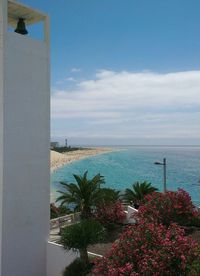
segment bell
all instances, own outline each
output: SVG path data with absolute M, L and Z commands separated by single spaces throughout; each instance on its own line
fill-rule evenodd
M 29 33 L 28 32 L 26 29 L 25 23 L 23 18 L 19 18 L 18 21 L 17 26 L 15 30 L 15 32 L 21 34 L 21 35 L 25 35 Z

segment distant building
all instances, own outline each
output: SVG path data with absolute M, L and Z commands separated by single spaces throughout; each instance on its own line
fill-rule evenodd
M 65 146 L 67 147 L 68 146 L 68 142 L 66 138 L 65 140 Z
M 50 144 L 50 148 L 53 149 L 59 147 L 59 142 L 51 142 Z

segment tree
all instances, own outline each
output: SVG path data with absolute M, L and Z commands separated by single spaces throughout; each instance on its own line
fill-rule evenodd
M 99 189 L 97 198 L 96 199 L 95 205 L 98 206 L 103 204 L 107 204 L 114 203 L 120 200 L 120 191 L 110 188 L 103 188 Z
M 104 231 L 103 227 L 99 222 L 92 219 L 86 219 L 88 220 L 83 220 L 79 223 L 69 226 L 62 230 L 61 234 L 61 238 L 60 241 L 64 248 L 68 250 L 71 249 L 78 249 L 80 253 L 80 258 L 85 265 L 89 265 L 89 260 L 87 251 L 87 247 L 92 244 L 94 244 L 100 241 L 104 236 Z
M 126 189 L 123 197 L 125 201 L 129 204 L 132 202 L 139 203 L 139 204 L 143 202 L 144 198 L 147 194 L 151 194 L 153 192 L 157 191 L 157 188 L 154 187 L 149 183 L 145 181 L 146 182 L 137 182 L 133 184 L 132 185 L 132 189 Z
M 82 218 L 87 218 L 91 217 L 91 208 L 95 205 L 95 201 L 96 201 L 98 197 L 98 193 L 100 189 L 101 184 L 105 183 L 104 178 L 104 177 L 99 174 L 95 175 L 92 179 L 88 179 L 87 176 L 87 171 L 81 176 L 77 175 L 73 175 L 76 181 L 76 183 L 74 183 L 60 182 L 64 189 L 63 191 L 57 191 L 62 195 L 57 198 L 56 202 L 61 201 L 61 205 L 65 204 L 74 203 L 76 206 L 76 210 L 81 211 L 81 214 Z
M 59 209 L 54 205 L 56 204 L 52 203 L 50 205 L 50 218 L 53 219 L 58 217 L 59 215 Z
M 50 205 L 50 217 L 51 219 L 58 218 L 58 217 L 66 215 L 72 213 L 72 211 L 70 209 L 63 205 L 62 206 L 58 206 L 58 207 L 54 205 L 56 204 L 52 203 Z

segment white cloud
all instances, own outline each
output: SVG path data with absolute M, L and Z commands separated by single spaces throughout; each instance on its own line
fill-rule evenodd
M 79 68 L 72 68 L 71 71 L 73 73 L 80 72 L 82 70 Z
M 68 120 L 75 122 L 67 130 L 68 135 L 77 133 L 78 136 L 81 132 L 88 136 L 111 137 L 161 137 L 177 138 L 185 136 L 196 138 L 200 138 L 200 71 L 193 71 L 162 74 L 151 72 L 143 72 L 139 73 L 123 71 L 119 72 L 103 70 L 97 72 L 95 78 L 77 83 L 73 90 L 59 91 L 54 92 L 52 99 L 52 119 L 64 119 L 67 125 Z
M 72 77 L 67 77 L 66 80 L 67 81 L 75 82 L 76 80 Z

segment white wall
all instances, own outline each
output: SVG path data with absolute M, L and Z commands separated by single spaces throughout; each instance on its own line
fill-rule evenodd
M 79 255 L 78 253 L 72 250 L 67 251 L 63 249 L 64 248 L 60 245 L 56 244 L 52 242 L 48 242 L 47 247 L 47 276 L 61 276 L 66 266 L 67 266 L 75 260 Z
M 0 0 L 0 227 L 2 224 L 2 214 L 3 196 L 3 132 L 3 102 L 4 80 L 3 69 L 4 51 L 4 42 L 2 38 L 3 38 L 4 30 L 4 19 L 5 7 L 2 2 L 2 0 Z M 1 274 L 1 270 L 2 264 L 1 266 L 2 254 L 1 250 L 2 246 L 2 235 L 1 226 L 0 229 L 0 276 Z
M 133 217 L 134 214 L 138 212 L 138 210 L 133 207 L 129 206 L 128 207 L 126 217 L 127 218 L 127 222 L 133 224 L 136 222 L 134 218 Z
M 3 74 L 3 83 L 0 84 L 0 146 L 0 191 L 2 192 L 0 198 L 0 236 L 1 240 L 0 249 L 1 264 L 0 273 L 1 276 L 42 276 L 46 275 L 46 242 L 48 238 L 49 228 L 49 210 L 50 180 L 49 171 L 50 119 L 49 58 L 49 51 L 47 43 L 40 41 L 35 41 L 27 37 L 14 33 L 9 33 L 5 32 L 0 38 L 0 69 L 1 77 Z M 3 21 L 0 13 L 0 23 Z M 1 4 L 6 0 L 0 0 Z M 1 47 L 4 43 L 4 48 Z

